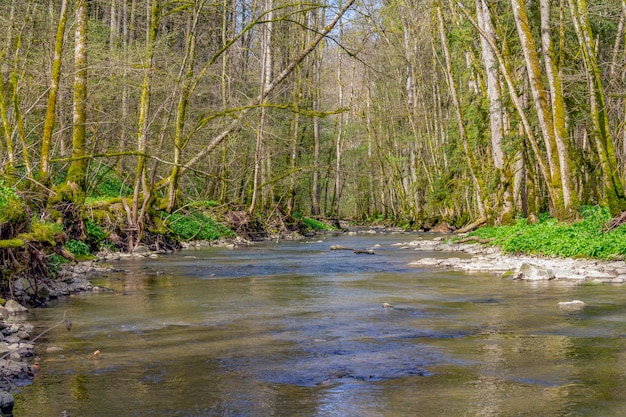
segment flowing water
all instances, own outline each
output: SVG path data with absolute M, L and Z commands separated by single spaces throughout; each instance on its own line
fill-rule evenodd
M 268 243 L 234 249 L 212 248 L 183 252 L 154 259 L 128 259 L 113 264 L 122 271 L 98 278 L 95 283 L 110 288 L 111 292 L 73 296 L 44 309 L 32 310 L 28 317 L 41 330 L 57 323 L 66 311 L 74 325 L 69 333 L 63 327 L 52 330 L 37 342 L 37 350 L 42 369 L 33 384 L 16 392 L 15 417 L 166 416 L 626 416 L 626 286 L 574 286 L 561 283 L 532 283 L 512 281 L 485 274 L 469 274 L 411 267 L 407 263 L 422 256 L 447 256 L 402 249 L 393 243 L 411 241 L 417 235 L 403 234 L 387 235 L 329 236 L 320 240 Z M 584 300 L 589 306 L 582 312 L 560 311 L 555 304 L 575 299 Z M 333 243 L 363 250 L 377 244 L 376 255 L 356 255 L 349 251 L 329 251 Z M 381 308 L 387 302 L 395 308 Z

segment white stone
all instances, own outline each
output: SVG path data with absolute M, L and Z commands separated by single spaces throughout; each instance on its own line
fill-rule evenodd
M 587 304 L 580 300 L 572 300 L 574 301 L 562 302 L 558 302 L 557 306 L 562 309 L 575 310 L 579 310 L 583 309 L 586 305 Z
M 10 314 L 14 314 L 28 311 L 28 309 L 20 304 L 14 300 L 8 300 L 5 305 L 4 307 Z

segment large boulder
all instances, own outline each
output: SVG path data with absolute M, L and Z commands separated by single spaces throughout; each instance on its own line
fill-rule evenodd
M 532 281 L 545 280 L 551 280 L 555 278 L 554 272 L 550 270 L 543 266 L 530 263 L 523 263 L 515 275 L 515 279 Z
M 11 314 L 15 314 L 23 312 L 27 312 L 28 310 L 27 308 L 19 304 L 17 301 L 13 300 L 8 300 L 5 305 L 4 307 L 10 315 Z

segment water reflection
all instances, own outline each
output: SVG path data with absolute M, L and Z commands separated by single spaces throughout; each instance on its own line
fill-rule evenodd
M 37 347 L 43 369 L 35 384 L 21 390 L 16 408 L 18 416 L 58 416 L 65 410 L 71 416 L 393 416 L 622 416 L 626 411 L 620 396 L 624 389 L 626 312 L 624 287 L 577 287 L 548 283 L 539 286 L 487 276 L 415 269 L 406 265 L 421 254 L 392 246 L 410 236 L 339 236 L 322 242 L 287 242 L 233 250 L 214 248 L 155 259 L 123 261 L 117 266 L 124 271 L 101 278 L 98 284 L 111 288 L 113 292 L 73 297 L 52 308 L 36 310 L 30 314 L 42 329 L 56 321 L 65 309 L 75 323 L 71 333 L 51 332 Z M 380 243 L 376 256 L 359 257 L 349 252 L 329 252 L 331 243 L 364 249 Z M 583 298 L 591 307 L 583 312 L 562 312 L 556 308 L 557 301 Z M 98 348 L 103 353 L 97 358 L 91 353 Z M 383 301 L 395 308 L 381 308 Z

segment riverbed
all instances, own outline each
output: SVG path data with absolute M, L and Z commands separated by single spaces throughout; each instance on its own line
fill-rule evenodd
M 626 416 L 626 286 L 574 285 L 551 281 L 532 282 L 508 280 L 492 274 L 468 273 L 409 265 L 421 257 L 445 257 L 451 254 L 406 249 L 399 243 L 415 240 L 416 234 L 331 235 L 310 240 L 271 242 L 234 248 L 211 247 L 152 258 L 123 259 L 110 264 L 120 270 L 99 277 L 93 282 L 112 291 L 74 295 L 29 313 L 28 319 L 41 331 L 59 321 L 65 312 L 72 322 L 71 332 L 59 327 L 38 340 L 36 349 L 41 369 L 33 384 L 16 392 L 15 416 L 364 416 Z M 557 302 L 581 299 L 587 304 L 580 312 L 558 309 Z M 330 250 L 331 245 L 374 251 L 375 255 Z

